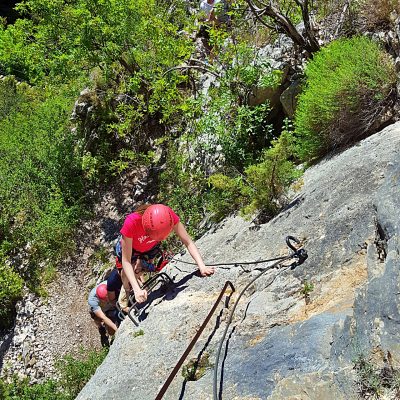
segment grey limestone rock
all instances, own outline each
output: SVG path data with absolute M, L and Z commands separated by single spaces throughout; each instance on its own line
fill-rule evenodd
M 261 260 L 289 253 L 285 244 L 285 235 L 293 235 L 302 240 L 309 255 L 308 261 L 293 271 L 289 269 L 272 270 L 263 275 L 244 295 L 236 309 L 219 365 L 222 399 L 306 399 L 325 400 L 357 398 L 356 375 L 354 369 L 354 349 L 359 348 L 367 355 L 381 348 L 381 355 L 390 352 L 396 366 L 400 364 L 399 331 L 399 232 L 400 122 L 340 153 L 333 155 L 306 171 L 290 204 L 275 218 L 266 224 L 257 226 L 238 217 L 230 218 L 196 242 L 207 263 Z M 141 316 L 140 328 L 136 328 L 128 318 L 123 322 L 106 359 L 78 396 L 78 400 L 100 399 L 153 400 L 211 308 L 226 280 L 232 281 L 236 290 L 228 302 L 226 296 L 185 362 L 208 353 L 210 362 L 199 381 L 188 381 L 178 372 L 163 399 L 212 399 L 215 356 L 230 310 L 237 295 L 265 264 L 219 267 L 212 278 L 201 278 L 194 274 L 194 266 L 178 263 L 167 265 L 166 271 L 175 281 L 168 291 L 155 290 Z M 304 279 L 314 285 L 306 303 L 304 292 Z M 188 254 L 180 259 L 189 261 Z

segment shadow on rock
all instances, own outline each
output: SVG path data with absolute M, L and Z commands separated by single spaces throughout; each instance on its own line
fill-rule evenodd
M 142 305 L 138 305 L 138 308 L 140 311 L 139 321 L 141 322 L 145 320 L 149 314 L 148 309 L 152 304 L 155 300 L 160 300 L 157 304 L 165 300 L 170 301 L 174 299 L 177 295 L 188 287 L 188 285 L 184 285 L 195 276 L 200 277 L 199 271 L 195 271 L 185 276 L 177 282 L 166 284 L 151 292 L 148 297 L 147 302 Z

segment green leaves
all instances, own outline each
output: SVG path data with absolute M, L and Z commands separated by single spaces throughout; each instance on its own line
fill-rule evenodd
M 77 217 L 77 205 L 83 192 L 79 162 L 74 155 L 74 140 L 66 124 L 72 102 L 60 95 L 41 101 L 37 98 L 28 99 L 36 93 L 33 89 L 27 89 L 21 94 L 22 98 L 18 103 L 18 107 L 7 115 L 0 123 L 0 174 L 2 178 L 0 186 L 0 202 L 1 206 L 0 225 L 0 237 L 11 241 L 14 245 L 23 247 L 28 237 L 31 244 L 32 252 L 40 252 L 41 256 L 55 254 L 61 256 L 66 234 Z
M 64 357 L 57 363 L 57 367 L 60 372 L 61 377 L 58 385 L 61 392 L 65 395 L 66 399 L 71 400 L 76 398 L 76 397 L 95 372 L 98 366 L 102 363 L 108 352 L 108 348 L 104 348 L 99 351 L 81 348 L 79 352 L 79 357 L 68 355 Z
M 21 379 L 16 376 L 14 376 L 10 383 L 6 383 L 4 379 L 0 381 L 0 399 L 7 400 L 74 400 L 78 394 L 105 358 L 108 352 L 108 348 L 103 348 L 101 351 L 81 349 L 77 358 L 70 355 L 64 357 L 56 363 L 60 374 L 60 379 L 56 380 L 46 380 L 45 382 L 32 385 L 29 382 L 29 378 Z
M 15 302 L 20 299 L 22 295 L 23 281 L 19 275 L 14 271 L 10 265 L 6 265 L 4 258 L 2 257 L 0 260 L 0 329 L 4 329 L 10 324 L 13 312 L 12 308 Z
M 215 174 L 210 177 L 210 183 L 212 186 L 212 196 L 209 207 L 218 216 L 223 216 L 239 209 L 244 216 L 251 216 L 258 211 L 263 212 L 266 216 L 271 217 L 277 212 L 281 205 L 288 187 L 294 180 L 300 176 L 301 171 L 295 169 L 294 163 L 289 161 L 293 154 L 294 148 L 294 138 L 290 130 L 290 125 L 286 121 L 286 126 L 278 139 L 272 141 L 272 146 L 268 149 L 264 149 L 260 162 L 250 165 L 245 169 L 243 174 L 231 177 L 221 174 Z
M 11 383 L 6 383 L 4 379 L 0 383 L 0 397 L 5 400 L 32 400 L 36 399 L 45 400 L 70 400 L 67 396 L 60 392 L 56 381 L 50 380 L 40 384 L 31 385 L 28 378 L 22 380 L 15 376 Z
M 147 1 L 139 0 L 110 0 L 98 1 L 76 0 L 71 2 L 44 0 L 28 0 L 20 3 L 18 7 L 22 14 L 29 15 L 30 19 L 18 20 L 16 24 L 2 29 L 0 36 L 3 52 L 0 47 L 0 65 L 7 72 L 35 83 L 47 76 L 53 80 L 61 78 L 64 82 L 69 79 L 81 75 L 84 71 L 100 65 L 109 74 L 115 67 L 115 62 L 129 75 L 141 71 L 148 77 L 157 70 L 162 73 L 165 67 L 173 66 L 191 53 L 192 44 L 186 37 L 177 33 L 177 22 L 186 22 L 179 5 L 171 11 L 166 5 L 157 4 L 154 0 Z
M 389 56 L 374 42 L 365 37 L 354 37 L 350 39 L 340 39 L 332 43 L 315 55 L 314 59 L 307 64 L 306 73 L 306 86 L 304 91 L 300 96 L 295 121 L 297 133 L 299 137 L 298 154 L 302 160 L 309 160 L 314 157 L 321 156 L 331 149 L 340 146 L 371 132 L 370 128 L 371 118 L 376 121 L 378 114 L 384 112 L 388 97 L 395 84 L 395 75 L 394 66 Z

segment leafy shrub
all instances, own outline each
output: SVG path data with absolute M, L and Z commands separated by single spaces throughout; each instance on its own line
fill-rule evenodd
M 73 400 L 67 396 L 61 392 L 56 381 L 52 380 L 47 381 L 44 383 L 31 385 L 28 379 L 20 379 L 15 376 L 9 384 L 2 380 L 0 382 L 0 398 L 3 400 Z
M 119 175 L 124 171 L 135 166 L 150 166 L 155 156 L 154 152 L 150 151 L 146 154 L 141 153 L 137 153 L 131 150 L 127 149 L 122 149 L 119 154 L 117 159 L 112 160 L 109 165 L 109 170 L 112 175 Z
M 296 131 L 299 138 L 298 153 L 301 159 L 308 160 L 314 157 L 323 155 L 328 151 L 355 140 L 364 135 L 372 133 L 377 127 L 377 121 L 387 109 L 395 82 L 395 72 L 393 63 L 388 54 L 382 51 L 377 44 L 364 37 L 355 37 L 350 39 L 341 39 L 332 43 L 318 53 L 307 65 L 305 73 L 307 79 L 304 92 L 300 95 L 295 118 Z
M 209 359 L 210 355 L 207 353 L 203 353 L 200 357 L 191 359 L 187 363 L 187 364 L 182 367 L 182 377 L 187 381 L 197 381 L 203 377 L 206 374 L 207 370 L 212 368 L 212 364 L 211 364 Z
M 271 109 L 268 103 L 265 103 L 252 107 L 245 105 L 239 106 L 233 116 L 230 128 L 226 130 L 224 135 L 222 135 L 220 139 L 228 165 L 234 165 L 240 170 L 244 167 L 254 162 L 258 158 L 261 153 L 263 148 L 270 144 L 273 134 L 272 126 L 266 123 L 267 117 Z
M 90 144 L 101 142 L 91 156 L 103 155 L 116 150 L 109 145 L 121 144 L 131 139 L 131 145 L 137 150 L 137 142 L 143 141 L 143 132 L 152 133 L 156 121 L 171 122 L 179 117 L 185 98 L 185 83 L 188 77 L 176 69 L 165 75 L 166 70 L 179 65 L 192 54 L 193 42 L 182 28 L 190 33 L 192 22 L 186 11 L 188 5 L 182 0 L 176 1 L 173 6 L 152 0 L 126 0 L 106 2 L 99 8 L 95 2 L 79 0 L 69 2 L 25 0 L 17 5 L 22 17 L 14 26 L 0 27 L 0 70 L 34 84 L 41 84 L 48 81 L 55 83 L 67 83 L 72 79 L 80 78 L 86 81 L 87 71 L 93 71 L 93 77 L 97 86 L 93 88 L 103 97 L 102 110 L 93 110 L 94 121 L 90 121 L 98 136 Z M 116 100 L 117 93 L 124 97 L 123 101 Z
M 6 328 L 10 324 L 13 314 L 13 307 L 15 303 L 22 296 L 23 280 L 10 266 L 6 265 L 0 258 L 0 329 Z
M 76 358 L 70 355 L 65 356 L 64 358 L 57 363 L 57 368 L 59 369 L 61 376 L 59 384 L 64 394 L 68 395 L 68 399 L 74 399 L 93 375 L 98 367 L 104 360 L 108 352 L 108 348 L 104 348 L 99 351 L 80 348 L 80 356 Z
M 168 147 L 167 168 L 161 175 L 160 180 L 160 191 L 158 197 L 158 201 L 167 203 L 180 217 L 192 236 L 197 237 L 200 232 L 199 225 L 204 215 L 205 199 L 205 191 L 207 187 L 206 179 L 199 169 L 191 170 L 191 163 L 189 159 L 188 152 L 181 147 L 171 142 Z M 170 244 L 175 246 L 175 243 Z
M 248 187 L 246 187 L 243 177 L 241 175 L 232 177 L 226 175 L 221 173 L 217 173 L 210 176 L 209 181 L 212 188 L 209 202 L 208 202 L 207 207 L 212 213 L 215 220 L 219 220 L 228 215 L 243 207 L 248 203 L 249 199 L 247 192 Z
M 1 120 L 11 113 L 16 111 L 16 110 L 25 97 L 26 85 L 20 86 L 13 76 L 7 76 L 0 80 L 0 120 Z
M 68 128 L 67 123 L 71 105 L 70 98 L 52 93 L 48 98 L 41 98 L 35 90 L 30 89 L 26 94 L 30 99 L 19 103 L 19 109 L 0 121 L 0 174 L 2 178 L 0 186 L 0 231 L 1 247 L 10 242 L 14 248 L 24 248 L 29 240 L 29 252 L 33 258 L 42 259 L 49 257 L 59 258 L 69 247 L 68 235 L 80 212 L 79 201 L 83 195 L 83 188 L 80 170 L 80 161 L 74 152 L 74 138 Z
M 100 351 L 80 349 L 80 358 L 76 358 L 69 355 L 65 357 L 57 363 L 61 378 L 56 381 L 51 379 L 39 384 L 30 384 L 28 379 L 21 379 L 15 376 L 12 378 L 11 382 L 7 383 L 0 379 L 0 398 L 3 400 L 73 400 L 95 372 L 98 366 L 102 363 L 108 352 L 108 348 L 104 348 Z
M 390 352 L 387 352 L 387 357 L 385 353 L 382 361 L 374 360 L 372 356 L 367 356 L 362 353 L 357 356 L 354 361 L 354 369 L 356 373 L 356 380 L 358 392 L 361 398 L 398 398 L 400 394 L 400 371 L 392 365 L 393 364 Z
M 0 253 L 9 258 L 17 255 L 26 262 L 28 267 L 21 270 L 20 274 L 27 286 L 38 294 L 44 294 L 43 285 L 50 275 L 41 265 L 54 267 L 63 256 L 73 248 L 72 232 L 76 222 L 83 213 L 84 188 L 81 170 L 81 159 L 75 151 L 75 143 L 76 139 L 69 129 L 68 120 L 73 102 L 70 91 L 65 90 L 62 86 L 56 89 L 49 87 L 44 91 L 21 84 L 17 85 L 9 79 L 5 82 L 14 92 L 0 91 L 0 103 L 8 106 L 3 108 L 5 117 L 0 120 L 0 202 Z M 13 304 L 18 296 L 9 294 L 3 312 L 11 317 Z M 23 282 L 14 274 L 6 278 L 19 289 Z M 4 324 L 11 323 L 10 318 L 1 318 Z
M 250 203 L 245 207 L 243 211 L 245 215 L 249 215 L 257 210 L 261 210 L 269 216 L 274 216 L 284 203 L 284 196 L 290 183 L 302 173 L 295 169 L 295 164 L 289 159 L 292 157 L 294 140 L 290 131 L 283 131 L 280 137 L 276 140 L 272 142 L 272 147 L 264 151 L 262 159 L 260 163 L 250 166 L 245 171 L 248 183 L 253 190 Z
M 245 169 L 244 174 L 232 178 L 222 174 L 216 174 L 210 177 L 210 182 L 213 187 L 213 196 L 209 208 L 218 216 L 226 214 L 230 211 L 240 208 L 243 216 L 249 216 L 258 210 L 262 211 L 266 217 L 272 217 L 282 205 L 284 199 L 284 195 L 290 183 L 299 176 L 300 171 L 295 169 L 294 164 L 290 159 L 292 156 L 294 148 L 294 139 L 288 125 L 277 140 L 272 141 L 272 147 L 264 151 L 260 162 L 249 166 Z
M 0 70 L 3 75 L 15 75 L 17 78 L 26 82 L 35 82 L 44 77 L 45 73 L 43 64 L 44 56 L 42 49 L 38 46 L 30 41 L 29 36 L 33 29 L 34 23 L 26 18 L 26 20 L 18 19 L 14 24 L 6 25 L 0 24 Z

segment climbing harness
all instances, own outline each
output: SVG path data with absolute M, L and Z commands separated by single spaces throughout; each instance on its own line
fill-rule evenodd
M 171 279 L 167 273 L 160 271 L 173 259 L 173 254 L 167 251 L 163 251 L 154 265 L 143 259 L 142 262 L 144 269 L 150 273 L 150 278 L 143 284 L 142 289 L 145 289 L 149 294 L 154 290 L 156 286 L 160 285 L 161 288 L 169 284 L 173 284 L 173 279 Z M 139 318 L 144 309 L 137 307 L 139 303 L 135 300 L 133 291 L 129 296 L 129 310 L 127 314 L 131 321 L 137 326 L 139 326 Z M 118 318 L 122 321 L 125 317 L 125 313 L 117 300 L 116 307 L 118 311 Z
M 152 292 L 157 286 L 164 287 L 165 285 L 172 284 L 173 280 L 164 272 L 159 272 L 153 276 L 149 279 L 143 284 L 142 289 L 146 290 L 148 294 Z M 139 326 L 139 318 L 144 309 L 145 308 L 139 308 L 138 305 L 139 304 L 135 299 L 134 294 L 132 291 L 129 296 L 129 302 L 130 306 L 127 315 L 132 322 L 133 322 L 135 326 Z M 116 304 L 118 311 L 118 316 L 122 321 L 125 317 L 124 313 L 118 301 Z
M 276 267 L 280 264 L 289 259 L 293 259 L 294 261 L 279 272 L 267 286 L 271 285 L 280 274 L 288 269 L 292 270 L 303 263 L 308 257 L 306 250 L 302 248 L 296 249 L 292 243 L 300 244 L 299 240 L 292 236 L 287 236 L 286 242 L 292 253 L 287 256 L 280 257 L 272 259 L 253 262 L 247 262 L 242 264 L 254 264 L 256 263 L 276 261 L 275 263 L 262 269 L 260 273 L 247 284 L 239 294 L 235 302 L 232 310 L 230 314 L 223 334 L 219 346 L 216 357 L 216 361 L 214 365 L 214 375 L 213 390 L 214 400 L 218 400 L 218 368 L 219 360 L 223 344 L 224 343 L 229 326 L 232 321 L 233 315 L 241 298 L 247 289 L 259 278 L 268 271 Z M 233 284 L 227 280 L 217 300 L 201 326 L 185 351 L 172 371 L 159 392 L 155 400 L 161 400 L 180 368 L 211 318 L 228 287 L 232 289 L 230 295 L 235 291 Z M 239 265 L 239 263 L 223 263 L 214 265 L 206 264 L 210 266 L 225 265 Z

